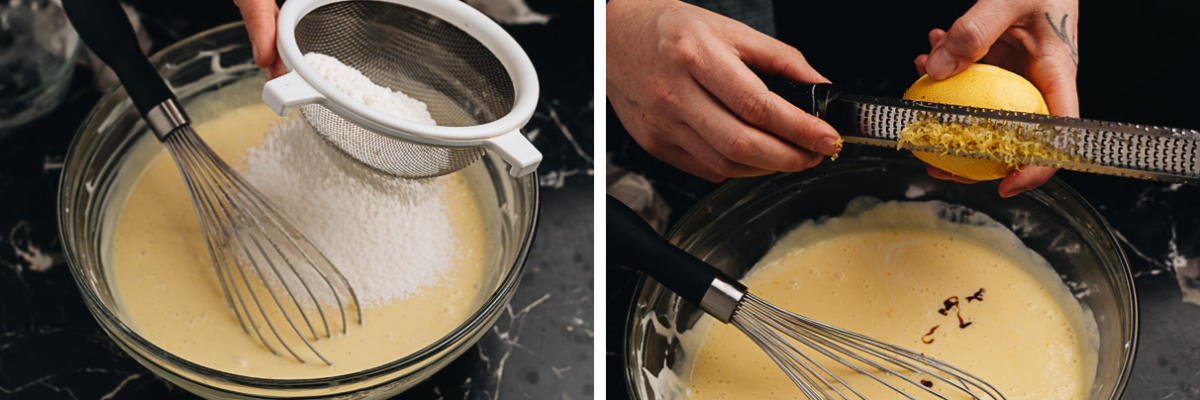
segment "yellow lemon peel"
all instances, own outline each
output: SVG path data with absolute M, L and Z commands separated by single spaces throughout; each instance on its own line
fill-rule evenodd
M 943 149 L 940 153 L 912 152 L 915 156 L 931 165 L 956 175 L 976 180 L 1003 179 L 1022 159 L 1043 154 L 1039 151 L 1031 149 L 1020 138 L 1029 136 L 1027 132 L 995 132 L 1007 128 L 997 124 L 964 124 L 944 123 L 926 118 L 909 126 L 901 136 L 901 141 Z M 927 75 L 916 81 L 904 94 L 905 99 L 963 106 L 1042 114 L 1048 114 L 1049 110 L 1041 94 L 1033 84 L 1016 74 L 999 67 L 983 64 L 973 64 L 961 73 L 941 81 L 934 80 Z M 951 149 L 987 154 L 1008 162 L 951 155 Z

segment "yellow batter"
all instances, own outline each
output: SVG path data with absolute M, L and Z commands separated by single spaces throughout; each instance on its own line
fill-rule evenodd
M 434 342 L 462 323 L 483 302 L 481 283 L 484 279 L 487 247 L 484 221 L 474 193 L 461 172 L 440 178 L 443 199 L 460 251 L 455 258 L 456 267 L 437 284 L 404 301 L 395 301 L 363 310 L 364 325 L 351 324 L 348 334 L 314 342 L 318 350 L 335 364 L 327 367 L 305 350 L 298 353 L 310 361 L 305 365 L 288 356 L 275 356 L 242 329 L 232 310 L 226 305 L 203 236 L 182 179 L 170 155 L 164 150 L 150 165 L 133 188 L 119 216 L 112 243 L 112 274 L 125 315 L 137 332 L 166 351 L 206 367 L 246 376 L 288 379 L 322 377 L 355 372 L 394 361 Z M 242 160 L 247 149 L 256 146 L 279 118 L 257 100 L 245 106 L 212 112 L 227 100 L 212 95 L 207 105 L 203 100 L 188 106 L 194 117 L 212 114 L 212 118 L 194 125 L 199 135 L 227 161 Z M 227 90 L 226 96 L 256 96 L 262 81 L 252 82 Z
M 965 369 L 992 383 L 1009 399 L 1083 399 L 1088 395 L 1096 368 L 1094 320 L 1085 312 L 1044 260 L 1023 246 L 1011 232 L 995 223 L 985 224 L 980 213 L 967 218 L 972 224 L 954 224 L 936 217 L 948 206 L 943 203 L 888 203 L 871 206 L 864 212 L 819 223 L 807 222 L 783 238 L 743 281 L 757 296 L 790 311 L 929 355 Z M 694 364 L 688 390 L 693 399 L 804 399 L 803 394 L 754 343 L 730 325 L 716 323 L 708 330 Z M 868 398 L 892 399 L 903 397 L 861 375 L 844 371 L 839 375 Z M 932 388 L 947 395 L 957 392 L 938 381 Z M 945 310 L 947 300 L 957 301 L 958 306 Z

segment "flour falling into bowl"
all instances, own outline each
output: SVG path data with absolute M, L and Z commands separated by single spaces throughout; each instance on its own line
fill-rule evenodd
M 312 342 L 322 354 L 335 361 L 333 366 L 315 367 L 274 355 L 245 333 L 231 312 L 210 262 L 194 212 L 187 207 L 187 192 L 169 157 L 158 157 L 140 174 L 119 214 L 113 242 L 113 275 L 125 309 L 138 332 L 171 353 L 210 368 L 248 376 L 289 379 L 328 376 L 359 371 L 402 358 L 434 342 L 468 319 L 486 297 L 490 255 L 489 234 L 470 170 L 425 180 L 407 180 L 377 173 L 332 150 L 299 113 L 281 119 L 262 103 L 239 105 L 237 99 L 255 98 L 262 81 L 248 80 L 226 86 L 202 101 L 193 101 L 192 109 L 205 119 L 195 125 L 197 132 L 225 159 L 236 161 L 233 167 L 299 229 L 309 232 L 309 238 L 344 275 L 360 301 L 364 322 L 348 334 Z M 264 265 L 264 278 L 279 289 L 277 277 Z M 416 103 L 409 104 L 410 111 L 422 112 Z M 331 301 L 317 293 L 317 302 Z
M 339 154 L 331 153 L 309 125 L 299 118 L 290 117 L 275 125 L 259 146 L 249 150 L 245 160 L 244 176 L 293 220 L 297 227 L 311 233 L 309 238 L 322 247 L 331 261 L 341 269 L 365 306 L 370 307 L 392 300 L 404 300 L 419 292 L 421 288 L 436 284 L 452 266 L 456 243 L 441 196 L 444 182 L 437 180 L 407 181 L 379 175 L 359 166 L 346 165 Z
M 325 249 L 332 262 L 340 267 L 367 307 L 391 300 L 406 300 L 423 287 L 435 284 L 451 266 L 455 242 L 440 196 L 442 186 L 435 180 L 404 180 L 382 175 L 342 159 L 340 155 L 330 151 L 312 127 L 298 118 L 289 118 L 274 126 L 260 146 L 249 151 L 246 160 L 246 178 L 296 220 L 298 227 L 311 233 L 313 240 Z M 359 71 L 328 55 L 308 52 L 304 57 L 325 79 L 351 98 L 387 113 L 414 122 L 436 125 L 426 104 L 401 92 L 377 85 Z

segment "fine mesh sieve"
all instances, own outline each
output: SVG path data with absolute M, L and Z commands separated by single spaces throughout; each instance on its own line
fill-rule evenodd
M 321 105 L 312 104 L 300 106 L 301 113 L 327 143 L 353 160 L 374 170 L 398 177 L 411 178 L 427 178 L 448 174 L 468 166 L 483 156 L 485 149 L 481 147 L 461 148 L 450 148 L 423 145 L 392 138 L 372 132 L 350 122 Z
M 453 1 L 425 0 L 353 1 L 295 0 L 286 3 L 280 15 L 278 46 L 284 61 L 294 71 L 268 83 L 264 90 L 264 100 L 282 115 L 290 107 L 296 107 L 327 143 L 357 161 L 380 172 L 407 178 L 433 177 L 457 171 L 479 159 L 488 147 L 498 151 L 513 167 L 513 175 L 532 172 L 542 157 L 519 132 L 519 128 L 528 121 L 536 104 L 537 80 L 527 56 L 499 26 L 469 6 Z M 403 120 L 355 100 L 336 89 L 305 62 L 303 54 L 322 53 L 360 71 L 375 84 L 400 92 L 425 103 L 437 126 Z

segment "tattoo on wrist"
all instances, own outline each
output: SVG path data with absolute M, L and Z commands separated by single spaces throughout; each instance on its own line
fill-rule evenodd
M 1077 34 L 1072 36 L 1068 30 L 1066 24 L 1069 15 L 1064 13 L 1057 27 L 1049 13 L 1045 13 L 1044 15 L 1050 27 L 1056 36 L 1066 44 L 1069 50 L 1072 61 L 1077 68 L 1078 66 L 1078 49 Z

